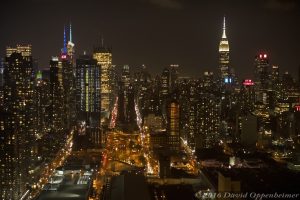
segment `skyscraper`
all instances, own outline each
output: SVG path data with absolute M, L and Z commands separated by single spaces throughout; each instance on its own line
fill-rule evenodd
M 269 85 L 269 74 L 270 68 L 268 55 L 265 53 L 261 53 L 255 57 L 255 69 L 254 73 L 255 81 L 257 85 L 258 89 L 263 90 L 268 89 Z
M 5 116 L 1 120 L 1 152 L 1 163 L 0 165 L 1 177 L 0 187 L 1 199 L 19 199 L 21 195 L 25 192 L 26 187 L 26 183 L 30 182 L 28 173 L 33 159 L 32 149 L 35 138 L 33 126 L 34 122 L 33 111 L 34 108 L 33 103 L 33 60 L 31 56 L 31 45 L 27 46 L 19 46 L 12 51 L 8 47 L 7 56 L 5 59 L 4 74 L 4 95 L 3 110 L 1 116 Z
M 75 111 L 75 80 L 73 62 L 68 54 L 66 57 L 63 53 L 60 58 L 59 65 L 62 65 L 62 80 L 63 94 L 64 100 L 63 98 L 64 104 L 63 110 L 64 114 L 64 128 L 69 129 L 75 121 L 76 114 Z
M 167 129 L 168 139 L 168 143 L 170 150 L 174 151 L 178 151 L 180 148 L 180 125 L 179 121 L 180 117 L 180 109 L 178 100 L 176 96 L 176 94 L 173 94 L 167 102 Z
M 50 61 L 50 111 L 50 115 L 49 113 L 50 119 L 50 125 L 52 129 L 56 131 L 64 129 L 63 128 L 63 114 L 62 112 L 64 104 L 63 103 L 63 95 L 62 70 L 62 66 L 60 62 L 58 57 L 53 57 Z
M 160 84 L 161 91 L 160 89 L 161 98 L 164 98 L 169 94 L 170 90 L 170 84 L 171 80 L 170 79 L 170 70 L 168 68 L 164 68 L 163 72 L 161 76 L 161 86 Z
M 219 139 L 220 115 L 220 103 L 217 97 L 213 94 L 201 91 L 199 91 L 198 95 L 199 95 L 195 106 L 196 114 L 196 119 L 197 135 L 195 135 L 196 145 L 196 149 L 203 148 L 210 148 L 214 146 L 218 140 Z
M 130 73 L 130 69 L 129 65 L 124 65 L 122 69 L 121 80 L 124 85 L 125 89 L 126 90 L 127 90 L 131 81 Z
M 49 114 L 50 102 L 50 95 L 49 93 L 50 89 L 50 85 L 48 80 L 47 79 L 43 79 L 41 71 L 38 71 L 36 77 L 34 85 L 34 96 L 35 113 L 35 118 L 36 124 L 35 125 L 36 133 L 40 139 L 48 130 L 50 123 L 49 118 L 50 118 Z
M 112 74 L 113 70 L 112 59 L 112 53 L 110 48 L 105 47 L 103 43 L 103 38 L 101 44 L 101 45 L 95 48 L 94 49 L 93 58 L 97 60 L 97 64 L 100 69 L 100 83 L 101 103 L 101 110 L 109 115 L 111 106 L 112 106 L 113 94 L 113 85 L 112 83 L 113 79 Z
M 139 107 L 142 119 L 144 116 L 148 114 L 149 102 L 149 91 L 151 83 L 151 76 L 147 69 L 145 65 L 141 65 L 143 66 L 137 71 L 139 72 L 134 73 L 134 80 L 133 84 L 136 96 L 137 103 Z
M 124 65 L 122 69 L 121 78 L 121 87 L 120 85 L 118 93 L 119 99 L 120 97 L 120 95 L 123 95 L 124 101 L 124 105 L 121 106 L 124 106 L 124 114 L 126 115 L 126 108 L 128 104 L 128 89 L 131 82 L 130 69 L 129 65 Z M 124 91 L 120 91 L 121 88 Z M 121 100 L 121 99 L 118 100 L 122 101 Z
M 100 147 L 100 116 L 101 112 L 100 107 L 100 70 L 97 65 L 97 61 L 90 56 L 86 55 L 82 55 L 76 61 L 76 101 L 77 119 L 83 121 L 87 126 L 86 130 L 88 138 L 93 146 L 94 147 Z
M 53 114 L 58 116 L 52 116 L 55 118 L 57 117 L 58 120 L 54 119 L 53 123 L 60 123 L 62 120 L 62 129 L 68 129 L 74 124 L 76 116 L 75 107 L 76 107 L 75 102 L 75 78 L 74 55 L 74 44 L 72 41 L 72 37 L 71 26 L 70 24 L 69 35 L 69 41 L 67 42 L 66 26 L 64 29 L 63 47 L 59 56 L 53 58 L 50 62 L 50 73 L 51 91 L 58 94 L 51 94 L 55 99 L 52 100 L 52 105 L 53 109 L 52 110 Z M 55 114 L 54 110 L 61 107 L 62 105 L 62 110 Z M 57 125 L 52 124 L 55 129 L 60 129 L 60 126 L 55 126 Z M 60 106 L 56 107 L 55 102 L 60 103 Z M 60 114 L 63 117 L 59 117 Z M 55 86 L 56 88 L 51 87 Z M 62 102 L 61 98 L 62 96 Z
M 238 100 L 240 108 L 239 108 L 243 116 L 244 115 L 248 113 L 254 111 L 255 101 L 255 88 L 253 80 L 247 79 L 243 81 L 243 85 L 241 87 Z
M 225 18 L 224 16 L 223 23 L 223 30 L 222 37 L 219 44 L 219 66 L 220 80 L 222 84 L 231 83 L 233 80 L 231 76 L 231 71 L 229 63 L 229 43 L 226 34 L 226 29 Z
M 77 58 L 76 65 L 76 97 L 77 111 L 82 112 L 96 112 L 100 113 L 100 70 L 97 66 L 97 61 L 95 60 L 90 56 L 86 55 L 81 55 L 78 60 Z

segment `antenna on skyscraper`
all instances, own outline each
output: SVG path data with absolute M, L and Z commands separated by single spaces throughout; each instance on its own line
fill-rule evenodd
M 72 44 L 72 25 L 70 21 L 69 30 L 69 40 Z
M 223 31 L 222 38 L 226 38 L 226 19 L 224 14 L 223 23 Z
M 63 49 L 63 53 L 66 53 L 67 51 L 67 45 L 66 32 L 66 28 L 64 24 L 64 40 Z
M 104 38 L 102 34 L 101 36 L 101 46 L 103 49 L 104 45 Z

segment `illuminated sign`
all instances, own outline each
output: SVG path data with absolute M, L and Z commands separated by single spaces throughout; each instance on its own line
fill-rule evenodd
M 295 105 L 295 111 L 300 112 L 300 105 Z
M 253 86 L 254 84 L 254 82 L 250 79 L 246 79 L 245 81 L 244 79 L 243 85 L 246 86 Z

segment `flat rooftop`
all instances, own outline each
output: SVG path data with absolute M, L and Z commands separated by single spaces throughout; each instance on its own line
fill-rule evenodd
M 64 177 L 64 179 L 61 184 L 57 189 L 56 191 L 44 190 L 38 198 L 37 200 L 84 200 L 88 199 L 88 195 L 89 185 L 87 184 L 77 184 L 78 178 L 79 180 L 79 175 L 74 174 L 76 175 L 68 175 Z
M 112 200 L 142 200 L 140 199 L 146 200 L 150 200 L 150 194 L 144 177 L 140 175 L 126 174 L 122 175 L 120 175 L 112 178 L 111 189 L 111 195 L 110 195 Z

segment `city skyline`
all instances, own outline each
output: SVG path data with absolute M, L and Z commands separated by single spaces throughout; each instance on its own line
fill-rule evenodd
M 100 1 L 93 0 L 79 1 L 63 0 L 4 0 L 1 5 L 0 66 L 0 198 L 7 200 L 116 200 L 123 199 L 138 200 L 142 197 L 146 200 L 192 200 L 212 198 L 231 199 L 243 198 L 247 199 L 270 198 L 295 199 L 299 197 L 300 163 L 300 68 L 298 39 L 300 32 L 299 3 L 294 0 L 257 0 L 242 3 L 236 0 L 205 0 L 200 2 L 196 0 L 154 0 Z
M 292 75 L 296 74 L 300 63 L 296 53 L 300 51 L 296 41 L 299 29 L 296 25 L 299 21 L 299 5 L 297 1 L 260 1 L 248 2 L 244 4 L 233 1 L 222 2 L 218 1 L 209 2 L 181 1 L 142 1 L 134 0 L 124 3 L 118 1 L 104 2 L 89 1 L 82 7 L 80 2 L 37 1 L 29 0 L 24 2 L 14 1 L 1 3 L 5 6 L 14 6 L 16 14 L 8 19 L 1 17 L 4 30 L 7 30 L 0 39 L 1 51 L 4 52 L 5 47 L 16 43 L 20 44 L 28 43 L 33 45 L 33 56 L 39 61 L 39 67 L 49 69 L 49 61 L 51 57 L 60 53 L 56 50 L 61 48 L 63 43 L 63 26 L 72 21 L 76 56 L 82 55 L 84 50 L 91 54 L 94 46 L 100 44 L 100 36 L 103 35 L 105 44 L 113 47 L 114 56 L 113 64 L 120 66 L 127 64 L 134 68 L 139 67 L 144 63 L 152 74 L 160 74 L 162 69 L 170 64 L 175 63 L 181 66 L 180 70 L 183 75 L 198 77 L 206 70 L 217 72 L 218 66 L 218 43 L 222 35 L 222 19 L 225 14 L 227 21 L 227 35 L 231 49 L 230 63 L 239 77 L 246 78 L 253 77 L 252 73 L 254 58 L 259 52 L 266 52 L 269 56 L 271 65 L 278 65 L 282 73 L 289 71 Z M 22 10 L 26 10 L 27 18 L 32 24 L 25 23 L 28 28 L 17 18 L 24 14 Z M 47 15 L 54 7 L 56 10 L 55 15 Z M 4 10 L 0 15 L 5 15 L 8 11 Z M 86 13 L 85 8 L 88 10 L 92 9 L 92 12 Z M 97 12 L 93 7 L 100 8 Z M 49 35 L 49 30 L 54 34 Z M 13 23 L 16 26 L 8 26 Z M 40 10 L 45 10 L 42 14 Z

